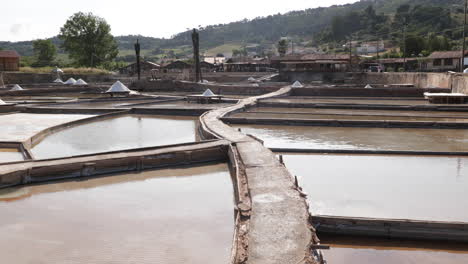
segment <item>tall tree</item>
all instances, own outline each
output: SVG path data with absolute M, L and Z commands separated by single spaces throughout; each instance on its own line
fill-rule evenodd
M 57 52 L 56 46 L 54 45 L 50 39 L 44 39 L 42 40 L 41 39 L 33 41 L 33 48 L 35 59 L 33 66 L 37 66 L 39 67 L 52 65 L 55 59 Z
M 94 67 L 113 60 L 118 54 L 118 47 L 116 42 L 111 33 L 111 27 L 104 19 L 89 13 L 78 12 L 69 18 L 60 31 L 59 38 L 64 40 L 63 47 L 78 66 L 85 66 Z
M 286 39 L 282 39 L 278 42 L 278 46 L 277 49 L 280 56 L 282 56 L 286 55 L 288 47 L 288 41 Z
M 425 40 L 421 37 L 416 35 L 410 34 L 409 34 L 406 39 L 406 54 L 403 55 L 406 57 L 418 56 L 424 49 L 425 47 Z M 400 45 L 400 50 L 404 51 L 404 45 L 405 45 L 402 40 L 402 42 Z

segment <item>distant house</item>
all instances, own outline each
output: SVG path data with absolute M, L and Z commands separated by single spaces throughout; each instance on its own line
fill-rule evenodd
M 373 42 L 368 42 L 362 43 L 357 47 L 356 48 L 357 53 L 360 54 L 372 54 L 385 51 L 385 46 L 383 41 L 375 41 Z
M 240 57 L 242 58 L 231 58 L 227 60 L 224 64 L 224 71 L 229 72 L 267 72 L 272 70 L 271 64 L 269 59 L 265 58 Z
M 146 61 L 142 61 L 140 62 L 141 72 L 143 74 L 151 73 L 152 70 L 156 70 L 160 68 L 161 66 L 158 64 L 152 62 Z M 132 63 L 132 64 L 126 66 L 119 69 L 119 73 L 122 74 L 127 74 L 131 76 L 137 73 L 137 67 L 136 63 Z
M 438 51 L 434 52 L 429 56 L 424 64 L 423 70 L 438 72 L 447 71 L 459 71 L 460 69 L 462 55 L 462 51 Z M 468 63 L 467 59 L 468 51 L 465 54 L 465 58 L 464 69 Z
M 193 67 L 191 65 L 185 62 L 180 60 L 176 60 L 176 61 L 169 62 L 164 64 L 163 67 L 163 71 L 166 73 L 181 73 L 185 70 L 189 70 Z
M 224 57 L 204 57 L 204 61 L 215 65 L 222 64 L 226 61 L 226 58 Z
M 201 61 L 200 63 L 200 67 L 203 73 L 204 72 L 211 72 L 215 71 L 216 67 L 216 65 L 212 63 L 210 63 L 206 61 Z
M 409 71 L 415 71 L 420 70 L 421 65 L 419 64 L 418 59 L 414 58 L 387 58 L 383 59 L 373 60 L 362 61 L 361 66 L 362 70 L 367 71 L 369 70 L 370 66 L 374 66 L 376 65 L 383 66 L 383 70 L 389 72 L 397 72 L 401 69 L 405 69 L 405 64 L 406 66 L 406 70 Z
M 186 62 L 179 60 L 178 60 L 171 62 L 167 63 L 162 66 L 164 72 L 167 73 L 181 73 L 185 71 L 192 72 L 194 67 L 193 64 L 190 64 Z M 216 68 L 217 67 L 213 64 L 205 61 L 200 61 L 200 65 L 202 72 L 213 72 Z
M 0 71 L 18 71 L 20 66 L 20 57 L 18 53 L 16 51 L 12 50 L 0 50 Z
M 321 72 L 343 72 L 347 70 L 350 63 L 350 56 L 343 54 L 308 54 L 304 55 L 289 55 L 281 57 L 278 56 L 271 59 L 271 65 L 275 68 L 281 71 Z

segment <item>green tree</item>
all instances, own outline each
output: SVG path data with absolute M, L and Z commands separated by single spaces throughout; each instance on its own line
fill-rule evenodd
M 116 42 L 111 33 L 111 27 L 104 19 L 89 13 L 78 12 L 68 19 L 64 26 L 60 30 L 59 38 L 63 40 L 63 48 L 68 52 L 71 59 L 73 59 L 78 66 L 83 66 L 94 67 L 113 60 L 118 54 L 118 47 Z
M 421 37 L 414 35 L 411 34 L 407 36 L 406 41 L 406 54 L 403 55 L 407 57 L 417 56 L 424 50 L 425 46 L 425 40 Z M 403 40 L 400 47 L 400 51 L 404 51 L 405 46 L 404 45 Z
M 54 45 L 50 39 L 44 39 L 42 40 L 41 39 L 33 41 L 33 48 L 35 59 L 35 63 L 34 61 L 33 66 L 40 67 L 47 66 L 51 66 L 53 63 L 57 54 L 57 50 L 55 45 Z
M 282 39 L 278 42 L 278 46 L 277 49 L 280 56 L 285 56 L 288 48 L 288 41 L 286 39 Z
M 238 49 L 233 49 L 232 52 L 232 56 L 235 57 L 247 56 L 248 54 L 247 50 L 246 50 L 245 46 L 243 46 Z

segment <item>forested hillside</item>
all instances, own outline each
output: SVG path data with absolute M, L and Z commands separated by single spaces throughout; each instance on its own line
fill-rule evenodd
M 437 38 L 441 41 L 448 41 L 451 47 L 458 45 L 458 41 L 461 37 L 461 19 L 463 11 L 463 1 L 459 0 L 362 0 L 352 4 L 303 10 L 234 22 L 227 24 L 212 25 L 200 29 L 201 46 L 203 50 L 213 49 L 222 45 L 228 46 L 259 44 L 263 47 L 270 47 L 283 37 L 287 37 L 301 43 L 310 43 L 307 45 L 320 45 L 331 43 L 337 45 L 344 43 L 350 38 L 361 40 L 376 40 L 380 39 L 391 40 L 396 43 L 401 38 L 402 30 L 406 24 L 408 34 L 415 38 Z M 123 61 L 131 61 L 134 41 L 139 37 L 144 57 L 151 59 L 159 59 L 165 57 L 178 57 L 190 54 L 191 36 L 189 31 L 176 34 L 172 39 L 166 39 L 138 36 L 122 36 L 116 37 L 120 52 L 118 60 Z M 22 56 L 29 56 L 33 54 L 31 41 L 13 43 L 0 41 L 0 48 L 17 50 Z M 60 47 L 60 40 L 54 36 L 53 43 Z

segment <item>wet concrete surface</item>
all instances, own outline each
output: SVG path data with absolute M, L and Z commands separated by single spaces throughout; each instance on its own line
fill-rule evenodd
M 26 140 L 43 130 L 47 128 L 70 122 L 91 117 L 94 115 L 58 114 L 37 114 L 15 113 L 16 114 L 0 115 L 0 122 L 1 126 L 0 137 L 0 141 L 12 141 L 21 142 Z
M 23 155 L 18 149 L 10 148 L 0 148 L 0 163 L 11 162 L 18 161 L 22 161 L 24 160 L 24 156 Z
M 264 141 L 266 146 L 272 148 L 290 148 L 313 149 L 379 150 L 422 151 L 457 152 L 468 151 L 468 130 L 462 129 L 439 129 L 387 128 L 332 127 L 295 126 L 259 125 L 235 125 L 234 128 L 240 128 L 243 133 L 254 135 Z
M 283 158 L 286 166 L 294 175 L 298 176 L 299 183 L 308 194 L 312 213 L 318 215 L 376 218 L 405 219 L 415 220 L 468 222 L 468 200 L 465 193 L 468 188 L 468 157 L 414 156 L 356 155 L 313 154 L 309 155 L 284 155 Z
M 376 100 L 358 99 L 354 100 L 350 99 L 337 99 L 339 98 L 331 99 L 319 99 L 291 97 L 287 97 L 283 98 L 263 100 L 261 102 L 276 103 L 293 103 L 300 104 L 304 103 L 313 104 L 349 104 L 372 105 L 431 105 L 428 100 L 420 99 L 422 100 L 406 100 L 402 99 L 398 100 L 393 99 L 389 100 Z
M 2 251 L 2 263 L 28 264 L 33 263 L 162 263 L 174 264 L 185 263 L 208 264 L 229 263 L 234 228 L 232 186 L 228 168 L 225 164 L 186 168 L 170 169 L 92 179 L 26 187 L 0 191 L 0 247 Z
M 334 236 L 319 234 L 322 243 L 330 245 L 332 249 L 323 251 L 324 257 L 327 262 L 331 264 L 372 264 L 376 263 L 383 264 L 404 264 L 427 263 L 461 264 L 468 263 L 468 246 L 465 244 L 459 244 L 443 242 L 428 242 L 381 239 L 376 239 L 357 237 Z
M 112 151 L 128 149 L 187 143 L 196 141 L 196 125 L 197 119 L 193 117 L 162 116 L 129 115 L 90 123 L 66 129 L 48 136 L 38 144 L 32 148 L 32 153 L 36 159 L 43 159 L 72 156 Z
M 319 115 L 340 115 L 363 116 L 374 116 L 372 115 L 381 116 L 414 117 L 437 118 L 468 118 L 468 113 L 464 112 L 442 111 L 413 111 L 379 110 L 370 110 L 348 109 L 344 110 L 336 109 L 328 109 L 306 108 L 263 107 L 254 107 L 256 108 L 251 108 L 246 112 L 261 113 L 266 113 L 289 114 L 293 116 L 297 114 L 300 115 L 304 114 Z
M 445 122 L 468 122 L 468 116 L 466 119 L 454 118 L 441 118 L 419 117 L 397 116 L 386 116 L 372 115 L 368 116 L 352 115 L 319 115 L 309 114 L 271 113 L 246 112 L 244 113 L 238 113 L 229 117 L 244 118 L 252 118 L 285 119 L 326 120 L 364 120 L 387 121 L 422 121 Z

